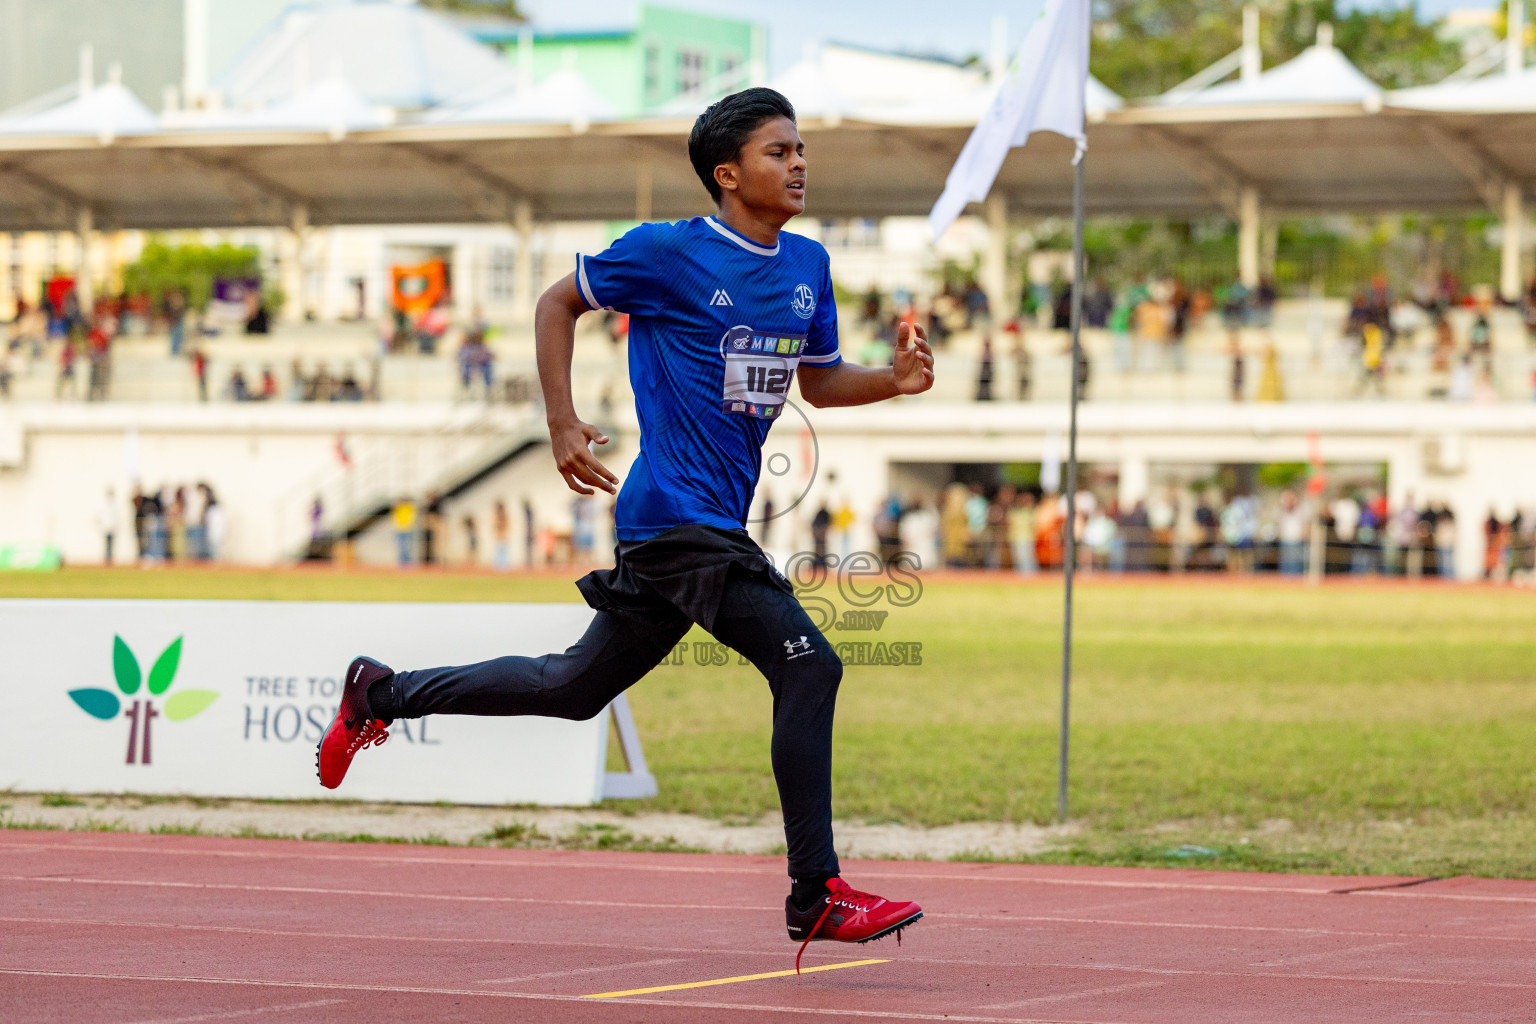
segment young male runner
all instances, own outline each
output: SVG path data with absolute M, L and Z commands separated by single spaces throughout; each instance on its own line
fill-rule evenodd
M 774 90 L 754 88 L 725 97 L 699 116 L 688 140 L 690 161 L 720 210 L 716 216 L 639 225 L 598 256 L 578 256 L 576 270 L 542 295 L 536 313 L 537 357 L 555 462 L 571 490 L 614 492 L 616 479 L 588 447 L 609 440 L 574 411 L 570 380 L 575 322 L 588 310 L 613 309 L 630 314 L 630 372 L 641 430 L 640 450 L 616 499 L 616 567 L 584 576 L 576 584 L 596 615 L 582 638 L 562 654 L 503 658 L 461 667 L 398 671 L 363 656 L 350 664 L 339 711 L 320 742 L 317 757 L 322 786 L 339 786 L 356 752 L 384 741 L 390 721 L 433 714 L 528 715 L 589 720 L 668 655 L 694 622 L 748 658 L 767 677 L 773 697 L 772 760 L 784 821 L 792 889 L 785 906 L 790 939 L 865 942 L 895 932 L 922 917 L 920 906 L 854 890 L 841 880 L 833 846 L 830 779 L 833 711 L 842 669 L 838 656 L 743 527 L 760 470 L 761 449 L 798 367 L 802 398 L 816 407 L 864 404 L 927 390 L 933 382 L 931 350 L 920 327 L 901 325 L 892 368 L 863 368 L 841 362 L 828 257 L 822 245 L 780 229 L 804 209 L 807 167 L 791 104 Z

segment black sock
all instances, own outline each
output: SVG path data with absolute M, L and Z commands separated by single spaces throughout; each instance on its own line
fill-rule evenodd
M 799 911 L 804 912 L 810 909 L 828 893 L 826 883 L 833 875 L 819 874 L 792 879 L 791 903 Z
M 368 687 L 367 696 L 370 712 L 374 718 L 380 719 L 388 723 L 399 717 L 400 707 L 391 679 L 387 678 L 373 683 Z

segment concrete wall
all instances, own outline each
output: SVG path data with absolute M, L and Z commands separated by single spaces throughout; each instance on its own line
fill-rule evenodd
M 124 509 L 135 476 L 148 487 L 209 481 L 226 504 L 230 525 L 226 551 L 229 560 L 261 564 L 289 559 L 307 537 L 309 503 L 318 492 L 331 512 L 373 490 L 421 495 L 453 462 L 464 462 L 521 434 L 540 435 L 537 412 L 441 403 L 386 403 L 368 406 L 117 405 L 89 406 L 31 403 L 0 407 L 0 542 L 45 541 L 60 544 L 69 561 L 100 561 L 100 540 L 95 521 L 105 487 L 114 486 Z M 1458 575 L 1471 578 L 1480 572 L 1483 520 L 1492 508 L 1502 517 L 1536 502 L 1536 406 L 1455 406 L 1403 403 L 1243 406 L 1116 402 L 1081 409 L 1079 455 L 1083 462 L 1118 467 L 1122 501 L 1142 497 L 1158 464 L 1307 462 L 1314 433 L 1324 462 L 1387 465 L 1389 500 L 1447 501 L 1458 518 Z M 770 435 L 753 518 L 769 493 L 779 513 L 770 526 L 767 547 L 778 556 L 809 547 L 809 521 L 821 504 L 850 506 L 856 517 L 848 542 L 857 549 L 874 545 L 871 523 L 876 506 L 892 489 L 904 494 L 923 485 L 922 464 L 1039 462 L 1053 443 L 1065 452 L 1066 409 L 1059 404 L 983 405 L 900 400 L 864 409 L 795 410 Z M 572 499 L 540 445 L 449 504 L 448 561 L 465 559 L 462 517 L 472 513 L 481 528 L 481 561 L 489 564 L 491 509 L 496 499 L 506 500 L 513 519 L 514 564 L 522 562 L 522 497 L 532 500 L 540 523 L 567 530 Z M 618 415 L 616 450 L 602 457 L 621 478 L 634 456 L 638 431 L 631 412 Z M 387 523 L 361 538 L 358 555 L 366 561 L 391 562 L 395 555 Z M 599 557 L 610 551 L 608 499 L 598 496 L 595 517 Z M 341 438 L 355 466 L 343 470 L 336 453 Z

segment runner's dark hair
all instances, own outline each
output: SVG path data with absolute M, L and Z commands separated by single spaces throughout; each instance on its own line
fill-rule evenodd
M 737 159 L 743 146 L 754 131 L 765 122 L 782 116 L 794 122 L 796 118 L 793 106 L 781 93 L 767 87 L 754 87 L 727 96 L 709 106 L 696 120 L 688 140 L 689 158 L 697 174 L 714 201 L 718 204 L 721 198 L 721 188 L 713 175 L 717 166 Z

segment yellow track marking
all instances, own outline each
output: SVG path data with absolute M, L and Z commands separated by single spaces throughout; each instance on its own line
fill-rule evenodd
M 780 971 L 702 981 L 592 994 L 582 997 L 594 999 L 608 999 L 687 989 L 691 989 L 795 975 L 796 971 L 791 969 Z M 797 972 L 805 974 L 891 962 L 887 959 L 870 959 L 864 960 L 809 967 Z

